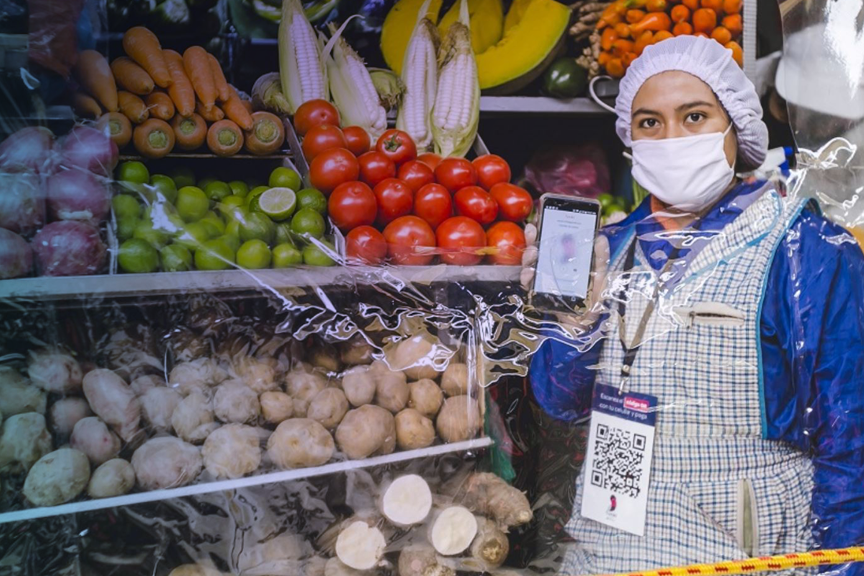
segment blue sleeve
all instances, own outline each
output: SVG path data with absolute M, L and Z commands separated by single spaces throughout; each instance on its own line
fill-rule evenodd
M 556 419 L 567 421 L 578 421 L 586 418 L 590 415 L 592 392 L 602 344 L 602 339 L 586 350 L 582 351 L 571 345 L 549 338 L 540 347 L 532 359 L 529 371 L 529 379 L 535 399 L 548 415 Z
M 811 455 L 814 466 L 814 487 L 812 510 L 814 535 L 821 548 L 838 548 L 864 544 L 864 255 L 852 236 L 841 228 L 806 210 L 795 222 L 778 249 L 768 277 L 761 326 L 767 437 L 792 443 Z M 864 566 L 855 563 L 848 575 L 864 575 Z

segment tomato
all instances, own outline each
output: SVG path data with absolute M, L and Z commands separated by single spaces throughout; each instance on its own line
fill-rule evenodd
M 341 183 L 331 194 L 328 201 L 328 214 L 338 228 L 344 232 L 349 231 L 357 227 L 374 223 L 377 212 L 377 204 L 374 192 L 364 183 L 357 181 Z
M 350 126 L 343 129 L 343 133 L 347 143 L 347 148 L 356 155 L 359 156 L 365 153 L 369 150 L 371 143 L 369 134 L 362 128 L 358 126 Z
M 531 211 L 534 203 L 532 197 L 528 191 L 520 187 L 504 182 L 493 185 L 489 193 L 498 204 L 500 217 L 505 220 L 516 222 L 520 222 L 527 218 Z
M 463 265 L 474 265 L 482 261 L 483 255 L 475 253 L 486 246 L 486 235 L 481 225 L 472 219 L 462 216 L 456 216 L 446 220 L 436 229 L 436 237 L 441 261 L 446 264 Z
M 417 160 L 422 162 L 428 165 L 433 171 L 441 161 L 442 159 L 440 155 L 433 153 L 423 153 L 418 156 Z
M 394 129 L 389 129 L 378 140 L 376 144 L 376 150 L 388 156 L 397 166 L 403 163 L 416 158 L 417 154 L 416 149 L 416 145 L 408 134 L 402 131 Z
M 338 127 L 340 124 L 340 119 L 338 111 L 333 105 L 325 100 L 318 99 L 308 101 L 301 105 L 294 114 L 294 128 L 298 135 L 303 136 L 313 127 L 324 124 L 329 124 Z
M 363 225 L 351 230 L 346 237 L 346 255 L 349 263 L 359 263 L 373 265 L 377 265 L 383 262 L 387 253 L 387 244 L 382 234 L 372 226 Z
M 496 219 L 499 209 L 497 203 L 491 195 L 481 188 L 477 186 L 469 186 L 459 190 L 453 197 L 455 204 L 457 214 L 469 217 L 475 220 L 484 226 L 492 223 Z
M 453 206 L 451 195 L 445 187 L 436 183 L 428 184 L 416 192 L 414 200 L 414 213 L 425 221 L 435 230 L 445 220 L 452 216 Z
M 497 251 L 490 254 L 490 259 L 494 264 L 515 266 L 521 265 L 522 259 L 522 255 L 526 246 L 526 242 L 523 230 L 516 224 L 512 222 L 499 222 L 491 226 L 486 233 L 486 242 L 487 246 L 497 248 Z
M 438 183 L 446 187 L 452 194 L 462 188 L 475 185 L 477 181 L 477 176 L 476 171 L 471 162 L 463 158 L 444 158 L 434 170 L 434 174 Z
M 433 170 L 426 164 L 417 160 L 412 160 L 401 165 L 398 172 L 398 178 L 407 184 L 413 192 L 417 192 L 422 187 L 435 181 Z
M 396 165 L 385 155 L 376 151 L 371 151 L 361 155 L 358 159 L 360 170 L 360 180 L 373 187 L 382 181 L 388 178 L 394 178 L 396 175 Z
M 511 176 L 511 170 L 507 162 L 499 156 L 492 154 L 487 154 L 482 156 L 477 157 L 472 163 L 477 173 L 479 185 L 488 191 L 497 183 L 509 183 Z
M 393 262 L 400 265 L 427 265 L 434 257 L 434 251 L 426 249 L 435 247 L 435 234 L 426 222 L 417 216 L 408 215 L 396 219 L 385 227 L 383 234 L 388 246 L 388 253 Z
M 322 152 L 311 162 L 309 176 L 311 186 L 318 189 L 327 196 L 338 186 L 343 183 L 357 180 L 359 176 L 359 164 L 355 156 L 348 149 L 338 148 Z
M 411 213 L 413 206 L 413 199 L 414 195 L 409 186 L 400 180 L 392 178 L 381 181 L 374 189 L 374 193 L 378 204 L 378 210 L 377 223 L 381 226 L 385 226 L 397 218 Z
M 347 148 L 347 143 L 343 133 L 338 127 L 327 124 L 312 127 L 304 138 L 301 146 L 306 159 L 309 163 L 318 155 L 325 150 L 337 148 Z

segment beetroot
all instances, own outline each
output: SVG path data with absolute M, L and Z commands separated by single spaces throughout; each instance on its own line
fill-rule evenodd
M 22 237 L 15 233 L 6 229 L 0 228 L 0 279 L 8 279 L 21 277 L 29 275 L 32 271 L 33 265 L 33 255 L 31 247 Z
M 69 168 L 81 168 L 102 176 L 110 176 L 118 161 L 119 153 L 117 145 L 105 134 L 100 130 L 87 126 L 79 125 L 72 129 L 63 140 L 59 151 L 61 164 Z
M 16 173 L 0 172 L 0 227 L 21 234 L 29 234 L 33 232 L 45 222 L 45 210 L 44 193 L 41 186 L 40 179 L 34 172 L 20 172 Z
M 46 183 L 47 205 L 51 220 L 78 220 L 99 223 L 109 215 L 111 200 L 110 191 L 103 179 L 89 172 L 79 169 L 68 169 L 60 168 L 48 178 Z
M 0 146 L 0 169 L 13 172 L 28 171 L 39 172 L 43 170 L 50 161 L 50 155 L 55 135 L 48 129 L 43 127 L 26 127 L 10 135 Z
M 35 235 L 32 241 L 32 246 L 36 256 L 37 271 L 43 276 L 56 276 L 89 275 L 99 272 L 105 264 L 107 248 L 100 238 L 98 229 L 89 224 L 73 221 L 59 221 L 48 224 Z

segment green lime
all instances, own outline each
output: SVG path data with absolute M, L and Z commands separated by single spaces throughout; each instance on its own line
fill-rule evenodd
M 602 193 L 596 197 L 600 204 L 600 205 L 603 210 L 607 209 L 610 205 L 614 203 L 615 198 L 612 194 L 606 193 Z
M 200 222 L 193 222 L 184 225 L 183 229 L 174 237 L 174 243 L 183 247 L 190 251 L 196 251 L 200 246 L 211 238 L 210 231 L 204 223 Z
M 145 209 L 143 219 L 152 223 L 152 227 L 165 233 L 172 234 L 180 230 L 186 224 L 173 205 L 163 201 L 152 204 Z
M 219 203 L 219 206 L 223 206 L 229 208 L 234 208 L 243 207 L 245 204 L 245 198 L 238 195 L 229 195 L 221 200 Z
M 225 233 L 227 235 L 237 237 L 239 243 L 240 229 L 240 219 L 233 219 L 228 222 L 226 226 Z
M 134 217 L 119 217 L 117 221 L 117 236 L 120 241 L 124 241 L 133 237 L 135 230 L 139 224 L 140 220 Z
M 159 200 L 158 196 L 161 194 L 164 200 L 173 204 L 177 198 L 177 188 L 174 181 L 168 176 L 160 174 L 153 174 L 150 179 L 150 185 L 156 194 L 155 200 Z
M 179 215 L 187 222 L 191 222 L 196 221 L 204 217 L 209 210 L 209 200 L 203 191 L 199 188 L 192 186 L 181 187 L 178 193 L 178 197 L 176 205 Z
M 195 176 L 192 170 L 186 167 L 179 167 L 171 171 L 170 176 L 178 189 L 187 186 L 194 186 L 196 181 Z
M 285 220 L 294 214 L 296 202 L 296 196 L 294 191 L 290 188 L 276 187 L 268 190 L 262 194 L 257 199 L 257 205 L 259 210 L 275 221 L 280 221 Z
M 324 219 L 320 213 L 308 208 L 304 208 L 296 212 L 291 221 L 291 230 L 293 234 L 300 236 L 307 235 L 317 239 L 321 238 L 325 231 L 325 224 Z
M 237 180 L 228 182 L 228 185 L 231 190 L 231 194 L 244 198 L 248 194 L 249 190 L 249 186 L 245 182 Z
M 227 222 L 243 218 L 247 212 L 244 199 L 239 199 L 242 205 L 235 206 L 237 200 L 233 200 L 236 196 L 230 196 L 223 201 L 217 204 L 216 208 L 225 218 Z
M 269 187 L 281 187 L 288 188 L 295 191 L 299 190 L 302 185 L 301 178 L 297 172 L 287 167 L 278 167 L 272 171 L 269 177 Z
M 227 183 L 221 181 L 215 180 L 202 187 L 206 195 L 211 201 L 218 202 L 231 195 L 232 192 Z
M 259 186 L 249 191 L 245 199 L 245 205 L 248 210 L 253 211 L 257 209 L 258 197 L 265 192 L 271 188 L 264 186 Z
M 210 211 L 199 222 L 206 227 L 211 237 L 216 237 L 225 233 L 225 223 L 214 211 Z
M 235 252 L 240 249 L 241 243 L 239 237 L 236 235 L 226 234 L 218 238 L 229 246 Z
M 177 244 L 173 244 L 164 247 L 160 252 L 162 270 L 168 272 L 187 271 L 191 269 L 193 258 L 189 250 L 182 246 Z
M 129 273 L 150 273 L 158 270 L 159 264 L 159 253 L 149 242 L 143 239 L 133 238 L 122 243 L 119 250 L 118 259 L 118 264 L 123 271 Z
M 314 188 L 307 188 L 297 192 L 297 210 L 308 208 L 317 212 L 323 216 L 327 213 L 327 199 L 322 192 Z
M 140 220 L 133 233 L 133 238 L 145 241 L 157 250 L 162 248 L 168 242 L 169 236 L 167 232 L 154 226 L 153 222 L 146 220 Z
M 331 266 L 337 264 L 331 257 L 315 244 L 310 244 L 305 246 L 302 253 L 304 263 L 311 266 Z M 333 246 L 327 242 L 322 243 L 327 246 L 330 251 L 333 251 Z
M 239 228 L 239 237 L 244 242 L 254 239 L 262 240 L 269 245 L 272 241 L 275 231 L 275 227 L 271 220 L 265 215 L 260 213 L 250 213 L 240 221 Z
M 275 232 L 273 243 L 276 245 L 285 244 L 294 245 L 294 240 L 291 229 L 291 225 L 288 221 L 284 222 L 276 223 Z
M 292 244 L 282 243 L 274 247 L 272 251 L 272 268 L 286 268 L 298 265 L 303 263 L 303 254 Z
M 239 266 L 248 269 L 263 269 L 270 267 L 271 257 L 271 253 L 267 244 L 260 240 L 250 240 L 242 244 L 242 245 L 237 251 L 236 259 Z
M 112 204 L 115 214 L 118 219 L 127 218 L 139 218 L 142 212 L 142 208 L 138 201 L 134 197 L 124 194 L 115 196 L 112 200 Z
M 213 177 L 206 177 L 199 180 L 195 183 L 195 187 L 196 186 L 202 189 L 202 190 L 206 188 L 206 186 L 213 182 L 217 181 L 217 179 Z
M 150 175 L 146 166 L 141 161 L 127 161 L 120 164 L 117 173 L 117 180 L 122 181 L 132 182 L 140 184 L 147 184 L 150 179 Z
M 224 270 L 230 268 L 235 261 L 235 253 L 231 246 L 222 239 L 215 239 L 205 242 L 203 246 L 195 252 L 194 260 L 197 270 Z

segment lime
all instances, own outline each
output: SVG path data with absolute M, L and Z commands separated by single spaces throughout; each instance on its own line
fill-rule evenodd
M 189 250 L 182 246 L 177 244 L 173 244 L 164 247 L 160 252 L 162 270 L 167 272 L 186 271 L 191 269 L 193 257 Z
M 163 232 L 171 234 L 181 230 L 185 223 L 174 206 L 164 201 L 155 203 L 145 209 L 143 219 L 152 223 L 152 227 Z
M 129 195 L 123 194 L 115 196 L 112 200 L 112 204 L 115 214 L 118 219 L 129 218 L 136 218 L 140 217 L 142 210 L 141 206 L 135 198 Z
M 215 239 L 207 241 L 199 250 L 195 252 L 194 260 L 197 270 L 224 270 L 230 268 L 235 261 L 235 253 L 232 247 L 222 239 Z
M 285 244 L 294 245 L 294 239 L 291 230 L 291 223 L 287 222 L 281 222 L 276 224 L 274 239 L 274 245 Z
M 132 182 L 140 184 L 147 184 L 150 179 L 150 175 L 146 166 L 141 161 L 127 161 L 120 164 L 117 173 L 117 180 L 122 181 Z
M 120 241 L 124 241 L 133 237 L 135 230 L 140 222 L 138 218 L 132 217 L 122 217 L 117 219 L 117 236 Z
M 286 219 L 293 215 L 296 203 L 296 197 L 295 192 L 289 188 L 278 187 L 269 189 L 257 198 L 258 209 L 275 221 L 281 221 Z
M 267 244 L 260 240 L 250 240 L 242 244 L 242 245 L 237 251 L 237 263 L 240 267 L 248 269 L 263 269 L 270 267 L 271 257 L 271 253 Z
M 212 201 L 218 202 L 233 193 L 227 183 L 221 181 L 215 180 L 202 187 L 207 197 Z
M 237 200 L 231 200 L 238 197 L 230 196 L 223 201 L 216 205 L 216 209 L 225 217 L 227 222 L 231 222 L 233 220 L 242 219 L 247 212 L 244 199 L 240 199 L 241 205 L 235 206 Z
M 262 240 L 269 245 L 272 241 L 275 231 L 275 227 L 271 220 L 265 215 L 260 213 L 251 213 L 241 220 L 239 224 L 239 237 L 244 242 L 254 239 Z
M 229 181 L 228 185 L 231 190 L 231 194 L 244 198 L 248 194 L 249 190 L 249 186 L 245 182 L 237 180 Z
M 272 171 L 269 177 L 269 187 L 281 187 L 288 188 L 295 191 L 300 189 L 302 183 L 299 174 L 295 171 L 286 167 L 278 167 Z
M 251 211 L 258 209 L 257 208 L 258 197 L 270 188 L 266 186 L 258 186 L 250 191 L 246 197 L 245 202 L 245 207 Z
M 337 263 L 325 252 L 315 244 L 310 244 L 304 247 L 302 254 L 304 263 L 313 266 L 331 266 Z M 333 246 L 327 242 L 322 243 L 327 246 L 330 251 L 333 251 Z
M 225 223 L 215 212 L 211 211 L 198 222 L 205 226 L 211 238 L 212 237 L 216 237 L 225 233 Z
M 223 206 L 228 208 L 232 208 L 243 207 L 245 204 L 245 198 L 238 195 L 229 195 L 221 200 L 216 207 Z
M 218 179 L 211 177 L 206 177 L 197 181 L 194 185 L 202 189 L 203 189 L 208 185 L 211 183 L 216 181 Z
M 205 224 L 201 222 L 193 222 L 188 224 L 184 225 L 183 229 L 174 237 L 174 243 L 194 252 L 204 243 L 211 238 L 210 232 Z
M 615 198 L 612 194 L 606 193 L 602 193 L 596 197 L 600 204 L 602 209 L 604 210 L 610 207 L 611 204 L 615 202 Z
M 125 241 L 120 247 L 118 257 L 118 264 L 123 271 L 129 273 L 149 273 L 158 270 L 159 264 L 159 253 L 150 243 L 143 239 L 134 238 Z
M 191 169 L 184 167 L 179 167 L 171 171 L 170 175 L 178 189 L 187 186 L 195 186 L 195 176 Z
M 312 209 L 322 215 L 326 215 L 328 202 L 326 197 L 318 190 L 314 188 L 307 188 L 297 192 L 297 208 L 298 210 L 306 208 Z
M 229 221 L 226 226 L 225 235 L 229 235 L 238 238 L 239 243 L 240 229 L 240 219 L 235 219 Z
M 141 220 L 137 225 L 133 233 L 133 238 L 145 241 L 157 250 L 162 248 L 168 241 L 169 237 L 168 233 L 161 229 L 155 227 L 151 221 L 147 220 Z
M 197 221 L 205 216 L 209 210 L 209 200 L 203 191 L 199 188 L 192 186 L 181 187 L 178 192 L 178 196 L 176 206 L 181 217 L 187 222 Z
M 160 193 L 164 200 L 173 204 L 177 198 L 177 188 L 174 181 L 170 177 L 160 174 L 154 174 L 150 179 L 150 185 L 156 194 L 157 201 Z
M 294 266 L 303 263 L 303 254 L 292 244 L 283 243 L 274 247 L 272 251 L 272 268 L 285 268 Z
M 228 245 L 235 252 L 240 248 L 241 244 L 239 237 L 235 235 L 226 234 L 218 238 L 222 241 Z
M 304 208 L 296 212 L 291 221 L 291 230 L 293 234 L 301 236 L 307 235 L 317 239 L 322 237 L 325 231 L 325 223 L 321 214 L 309 208 Z

